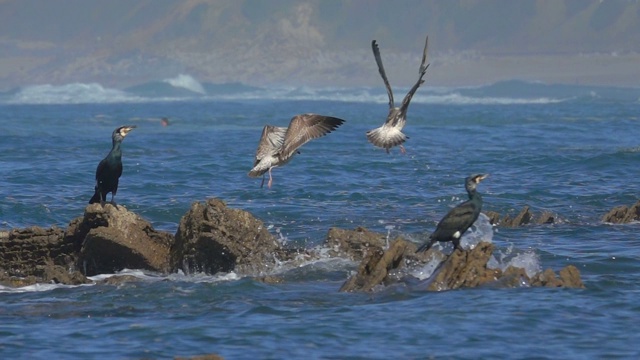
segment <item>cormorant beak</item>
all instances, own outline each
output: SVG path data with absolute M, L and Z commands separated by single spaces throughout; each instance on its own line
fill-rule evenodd
M 131 131 L 138 126 L 134 125 L 127 125 L 129 126 L 124 126 L 120 128 L 120 132 L 119 130 L 121 136 L 124 137 Z
M 475 180 L 476 183 L 478 183 L 483 180 L 489 176 L 489 174 L 479 174 L 481 175 L 477 175 L 474 180 Z

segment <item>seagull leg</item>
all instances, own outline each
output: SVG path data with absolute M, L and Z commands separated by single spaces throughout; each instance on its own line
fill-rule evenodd
M 406 151 L 403 145 L 399 145 L 400 149 L 402 154 L 406 154 Z
M 264 188 L 263 187 L 265 181 L 265 177 L 264 173 L 262 179 L 261 183 L 260 188 Z
M 272 185 L 272 177 L 271 172 L 272 168 L 269 168 L 269 172 L 268 170 L 269 176 L 268 187 L 270 189 Z

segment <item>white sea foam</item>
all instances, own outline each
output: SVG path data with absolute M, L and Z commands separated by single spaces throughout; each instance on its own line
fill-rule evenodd
M 472 249 L 476 246 L 481 242 L 485 242 L 492 243 L 493 235 L 493 226 L 490 221 L 490 220 L 484 213 L 480 213 L 478 218 L 470 229 L 466 231 L 462 237 L 460 242 L 462 247 L 466 249 Z
M 22 287 L 7 287 L 0 285 L 0 293 L 18 293 L 33 292 L 37 292 L 48 291 L 61 288 L 71 288 L 79 286 L 77 285 L 75 286 L 73 285 L 51 284 L 41 283 L 31 285 Z
M 206 96 L 206 91 L 203 85 L 190 75 L 181 74 L 176 77 L 162 80 L 175 87 L 186 89 L 195 93 L 194 98 L 213 101 L 226 100 L 236 101 L 249 100 L 261 100 L 284 101 L 292 100 L 303 101 L 336 101 L 360 103 L 372 103 L 385 104 L 389 101 L 386 92 L 378 88 L 365 88 L 361 87 L 349 88 L 328 87 L 324 88 L 297 87 L 273 87 L 243 92 L 235 92 L 225 95 Z M 134 95 L 121 90 L 106 87 L 97 83 L 73 83 L 62 85 L 52 85 L 48 84 L 28 86 L 23 88 L 15 94 L 7 97 L 4 102 L 12 104 L 70 104 L 93 103 L 134 103 L 180 101 L 189 99 L 184 97 L 146 97 Z M 425 89 L 414 96 L 412 103 L 462 105 L 493 105 L 546 104 L 562 102 L 567 99 L 545 98 L 526 98 L 474 97 L 461 95 L 454 89 L 443 89 L 430 87 Z M 397 93 L 404 93 L 406 89 L 398 89 Z
M 26 86 L 6 101 L 11 104 L 67 104 L 100 103 L 135 102 L 143 100 L 137 97 L 133 97 L 125 92 L 115 89 L 106 88 L 99 84 L 95 83 L 73 83 L 57 86 L 48 84 L 42 85 Z
M 510 266 L 524 269 L 528 277 L 532 277 L 542 271 L 538 255 L 532 250 L 528 250 L 523 252 L 513 253 L 513 248 L 509 248 L 504 252 L 500 252 L 494 253 L 487 265 L 489 268 L 496 269 L 500 269 L 504 271 Z
M 196 93 L 202 94 L 206 94 L 205 90 L 201 83 L 191 76 L 186 74 L 181 74 L 176 77 L 168 79 L 164 79 L 163 81 L 175 87 L 183 88 Z
M 432 276 L 435 271 L 441 263 L 442 259 L 435 257 L 430 258 L 425 264 L 413 269 L 409 273 L 410 275 L 420 280 L 425 280 Z

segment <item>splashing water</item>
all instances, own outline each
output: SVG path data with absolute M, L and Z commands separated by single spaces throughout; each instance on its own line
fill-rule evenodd
M 384 249 L 388 249 L 389 247 L 389 243 L 391 234 L 391 230 L 392 230 L 396 227 L 392 225 L 388 225 L 384 227 L 387 231 L 386 242 L 386 248 Z
M 532 277 L 541 272 L 542 268 L 540 264 L 540 260 L 537 254 L 533 250 L 528 250 L 521 253 L 517 253 L 512 256 L 513 249 L 509 248 L 504 253 L 500 252 L 498 253 L 499 259 L 495 258 L 496 254 L 492 256 L 487 265 L 488 268 L 505 270 L 510 266 L 524 269 L 528 277 Z
M 476 247 L 478 243 L 482 241 L 492 243 L 493 235 L 493 226 L 490 222 L 489 218 L 483 213 L 481 213 L 477 220 L 474 223 L 471 228 L 464 233 L 461 239 L 461 246 L 466 249 L 472 249 Z

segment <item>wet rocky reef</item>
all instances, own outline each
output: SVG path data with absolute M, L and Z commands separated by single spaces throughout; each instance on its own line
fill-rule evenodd
M 263 222 L 244 210 L 230 208 L 220 199 L 212 198 L 199 202 L 194 202 L 189 210 L 181 219 L 175 234 L 155 230 L 149 222 L 122 206 L 91 204 L 85 208 L 83 216 L 71 220 L 66 229 L 33 227 L 0 231 L 0 285 L 17 287 L 40 283 L 82 284 L 93 282 L 88 277 L 99 274 L 112 274 L 124 269 L 142 269 L 166 275 L 180 271 L 186 274 L 234 272 L 241 276 L 250 276 L 266 281 L 282 281 L 271 273 L 279 263 L 308 261 L 322 256 L 345 258 L 360 264 L 352 276 L 346 279 L 339 291 L 372 291 L 399 283 L 430 291 L 439 291 L 482 286 L 505 287 L 553 287 L 584 288 L 579 270 L 572 264 L 556 272 L 551 268 L 532 275 L 524 269 L 511 266 L 505 269 L 491 267 L 494 245 L 483 241 L 464 251 L 455 251 L 447 256 L 435 247 L 425 253 L 415 254 L 416 244 L 401 237 L 388 241 L 388 234 L 376 233 L 363 228 L 349 229 L 332 228 L 328 230 L 322 254 L 316 249 L 286 247 L 267 229 Z M 553 224 L 557 219 L 556 215 L 545 212 L 535 216 L 527 205 L 518 214 L 502 216 L 494 212 L 485 212 L 494 226 L 513 227 L 541 224 Z M 639 220 L 640 202 L 630 207 L 617 207 L 603 217 L 604 222 L 619 223 Z M 407 270 L 423 267 L 427 264 L 434 264 L 434 271 L 425 279 L 412 278 L 412 272 Z

